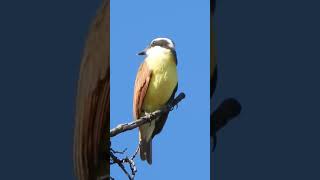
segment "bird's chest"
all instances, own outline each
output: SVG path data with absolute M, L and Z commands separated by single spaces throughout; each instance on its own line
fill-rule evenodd
M 165 105 L 170 98 L 177 84 L 178 79 L 177 74 L 176 64 L 174 63 L 174 59 L 170 59 L 174 57 L 157 57 L 163 59 L 158 59 L 158 61 L 152 61 L 148 62 L 149 67 L 151 67 L 152 71 L 152 77 L 149 83 L 149 84 L 146 96 L 143 103 L 143 107 L 144 111 L 151 112 L 157 110 Z

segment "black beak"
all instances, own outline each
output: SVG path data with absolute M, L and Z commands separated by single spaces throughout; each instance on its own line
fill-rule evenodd
M 145 49 L 137 54 L 138 55 L 146 55 L 146 52 L 148 48 L 145 48 Z
M 146 55 L 146 52 L 144 51 L 142 51 L 137 54 L 138 55 Z

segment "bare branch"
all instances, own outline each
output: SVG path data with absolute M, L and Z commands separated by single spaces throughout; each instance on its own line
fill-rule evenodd
M 175 106 L 177 106 L 180 101 L 185 98 L 185 94 L 181 92 L 178 96 L 161 109 L 148 114 L 141 118 L 132 122 L 118 125 L 117 127 L 110 130 L 110 137 L 113 137 L 119 134 L 136 128 L 144 124 L 149 123 L 153 121 L 157 121 L 162 114 L 173 110 Z M 115 155 L 117 154 L 121 154 L 122 155 L 126 152 L 127 148 L 122 151 L 117 151 L 112 149 L 111 146 L 111 140 L 110 143 L 109 149 L 110 159 L 110 165 L 117 164 L 130 180 L 134 180 L 137 170 L 134 160 L 138 153 L 140 148 L 139 144 L 134 154 L 130 157 L 126 156 L 125 158 L 119 158 Z M 126 169 L 125 166 L 126 162 L 129 165 L 131 172 L 130 174 Z
M 152 121 L 155 120 L 157 120 L 160 115 L 167 112 L 172 111 L 175 106 L 183 99 L 185 98 L 185 94 L 182 92 L 172 101 L 165 106 L 165 107 L 160 110 L 158 110 L 144 116 L 137 120 L 130 122 L 131 123 L 120 124 L 116 127 L 110 130 L 110 137 L 113 137 L 117 135 L 126 131 L 134 129 L 142 125 Z
M 128 157 L 122 158 L 124 159 L 120 159 L 114 154 L 122 154 L 126 151 L 116 151 L 111 148 L 110 149 L 110 165 L 114 164 L 118 164 L 118 165 L 126 175 L 127 177 L 128 175 L 129 180 L 134 180 L 135 174 L 136 176 L 137 169 L 135 164 L 134 159 L 138 153 L 140 148 L 140 146 L 138 146 L 138 147 L 134 153 L 130 158 Z M 128 163 L 130 167 L 131 173 L 131 175 L 125 168 L 125 163 Z

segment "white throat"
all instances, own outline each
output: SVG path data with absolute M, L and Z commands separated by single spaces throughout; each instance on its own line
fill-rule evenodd
M 154 46 L 156 47 L 153 47 L 147 50 L 146 55 L 147 55 L 147 59 L 151 60 L 154 59 L 159 59 L 156 57 L 158 57 L 171 54 L 171 51 L 169 49 L 158 46 Z
M 145 60 L 151 70 L 158 68 L 162 69 L 172 63 L 174 63 L 174 58 L 175 58 L 172 53 L 169 49 L 158 46 L 156 46 L 147 50 Z

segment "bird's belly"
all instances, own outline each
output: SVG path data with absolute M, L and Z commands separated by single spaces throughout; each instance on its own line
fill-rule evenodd
M 153 70 L 151 81 L 150 81 L 146 96 L 144 100 L 142 109 L 147 112 L 152 112 L 161 108 L 167 103 L 171 96 L 177 84 L 177 79 L 178 81 L 176 66 L 172 64 L 173 65 L 168 65 L 168 66 Z

